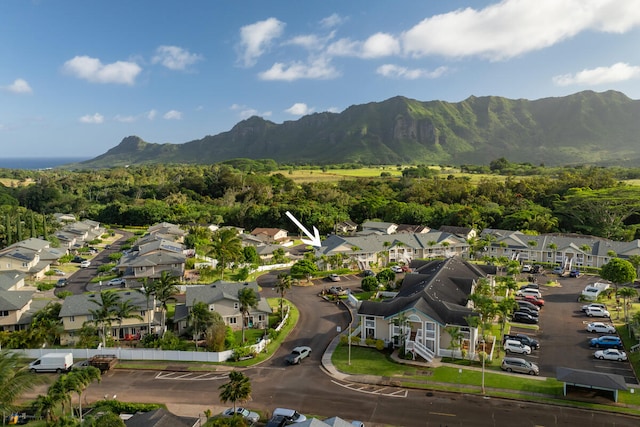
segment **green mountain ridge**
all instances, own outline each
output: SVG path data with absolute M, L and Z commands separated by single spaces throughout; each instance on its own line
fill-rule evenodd
M 585 91 L 564 97 L 545 98 L 532 101 L 523 99 L 514 100 L 495 96 L 478 97 L 472 96 L 461 102 L 428 101 L 424 102 L 399 96 L 383 101 L 351 106 L 341 113 L 322 112 L 278 124 L 255 116 L 239 122 L 229 131 L 180 144 L 159 144 L 146 142 L 137 136 L 125 137 L 120 144 L 95 158 L 75 165 L 82 167 L 108 167 L 138 164 L 171 163 L 209 164 L 235 158 L 272 159 L 280 163 L 299 163 L 322 164 L 357 162 L 365 164 L 423 163 L 432 164 L 485 164 L 501 156 L 515 162 L 543 163 L 549 165 L 576 164 L 594 164 L 606 162 L 630 162 L 640 159 L 640 102 L 615 91 L 601 92 Z

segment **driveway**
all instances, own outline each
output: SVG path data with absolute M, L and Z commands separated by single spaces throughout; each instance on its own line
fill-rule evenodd
M 535 334 L 530 330 L 511 328 L 515 331 L 537 336 L 541 345 L 540 350 L 534 351 L 530 359 L 538 364 L 540 368 L 540 375 L 555 378 L 557 367 L 566 367 L 585 370 L 622 375 L 628 384 L 639 384 L 629 362 L 601 361 L 593 358 L 594 349 L 590 348 L 588 343 L 590 339 L 599 335 L 586 332 L 586 325 L 593 321 L 603 320 L 606 324 L 609 319 L 600 319 L 587 317 L 581 310 L 583 303 L 578 301 L 578 297 L 586 285 L 597 280 L 596 276 L 583 276 L 579 278 L 558 278 L 550 276 L 546 279 L 542 278 L 541 283 L 545 283 L 547 279 L 555 279 L 559 282 L 559 286 L 547 286 L 541 285 L 541 292 L 546 303 L 540 314 L 539 330 Z M 614 303 L 605 302 L 613 308 Z M 611 315 L 615 319 L 616 313 L 612 311 Z

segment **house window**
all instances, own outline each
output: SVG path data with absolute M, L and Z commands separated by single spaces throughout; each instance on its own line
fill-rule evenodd
M 237 318 L 235 317 L 230 317 L 229 319 L 228 317 L 228 322 L 230 325 L 234 325 L 237 324 Z
M 0 311 L 0 317 L 5 317 L 9 316 L 9 311 L 5 310 L 4 311 Z
M 140 313 L 141 316 L 144 317 L 146 316 L 146 310 L 142 310 Z
M 259 314 L 258 317 L 258 321 L 260 322 L 264 321 L 264 316 L 263 314 Z
M 240 306 L 238 302 L 234 302 L 234 309 L 237 309 L 235 310 L 239 309 Z
M 368 338 L 375 338 L 375 317 L 371 316 L 365 316 L 365 337 Z
M 70 316 L 69 318 L 71 322 L 74 322 L 75 320 L 75 316 Z
M 209 311 L 215 311 L 215 307 L 214 304 L 209 304 Z

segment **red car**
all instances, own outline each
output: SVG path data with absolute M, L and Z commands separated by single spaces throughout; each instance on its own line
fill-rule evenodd
M 529 302 L 539 307 L 543 307 L 545 305 L 545 301 L 542 299 L 537 298 L 534 296 L 523 296 L 521 299 L 521 300 Z

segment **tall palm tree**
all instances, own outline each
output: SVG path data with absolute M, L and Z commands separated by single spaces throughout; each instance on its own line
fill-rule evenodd
M 156 281 L 154 285 L 155 289 L 155 297 L 162 307 L 161 328 L 162 333 L 164 333 L 165 323 L 166 319 L 165 319 L 169 301 L 175 301 L 175 295 L 179 292 L 177 287 L 178 279 L 177 277 L 172 275 L 169 271 L 162 271 L 160 279 Z
M 219 395 L 221 403 L 225 403 L 229 401 L 233 403 L 234 414 L 236 409 L 236 402 L 243 403 L 250 399 L 251 395 L 251 384 L 249 378 L 242 373 L 237 371 L 230 371 L 229 376 L 230 382 L 221 385 L 219 388 L 221 390 Z
M 87 387 L 94 381 L 101 382 L 101 374 L 99 369 L 92 366 L 81 369 L 75 369 L 68 374 L 68 380 L 67 387 L 70 392 L 76 392 L 78 396 L 78 402 L 79 416 L 81 423 L 83 418 L 82 411 L 82 395 Z
M 636 289 L 627 286 L 620 288 L 617 292 L 617 296 L 622 297 L 624 306 L 623 305 L 623 310 L 626 322 L 629 322 L 629 316 L 628 303 L 629 299 L 633 298 L 638 296 L 638 293 Z
M 143 320 L 143 317 L 138 314 L 139 308 L 128 299 L 119 301 L 115 308 L 114 313 L 115 318 L 118 322 L 119 329 L 119 333 L 121 333 L 122 327 L 122 322 L 126 319 L 134 319 Z
M 102 346 L 106 348 L 106 337 L 107 327 L 110 327 L 113 321 L 116 320 L 115 313 L 120 297 L 115 291 L 111 290 L 99 292 L 99 299 L 91 299 L 91 301 L 99 307 L 94 310 L 89 310 L 93 317 L 93 322 L 100 331 L 102 340 Z
M 280 293 L 280 309 L 279 313 L 281 318 L 283 317 L 283 302 L 284 296 L 289 289 L 291 288 L 292 284 L 292 279 L 290 275 L 286 273 L 281 273 L 277 276 L 277 280 L 274 287 L 276 291 Z
M 10 353 L 5 349 L 0 352 L 0 413 L 9 413 L 15 409 L 14 403 L 25 392 L 31 389 L 38 382 L 39 378 L 28 370 L 21 361 L 18 355 L 14 353 Z
M 237 230 L 233 228 L 224 228 L 216 231 L 213 235 L 211 249 L 211 251 L 207 254 L 217 259 L 219 267 L 221 271 L 221 279 L 223 279 L 224 271 L 228 264 L 239 259 L 242 254 L 242 247 L 240 238 L 237 235 Z
M 242 315 L 242 342 L 245 343 L 245 321 L 249 322 L 248 321 L 249 314 L 251 309 L 257 307 L 258 303 L 258 297 L 256 293 L 252 288 L 248 287 L 244 287 L 239 290 L 237 295 Z

